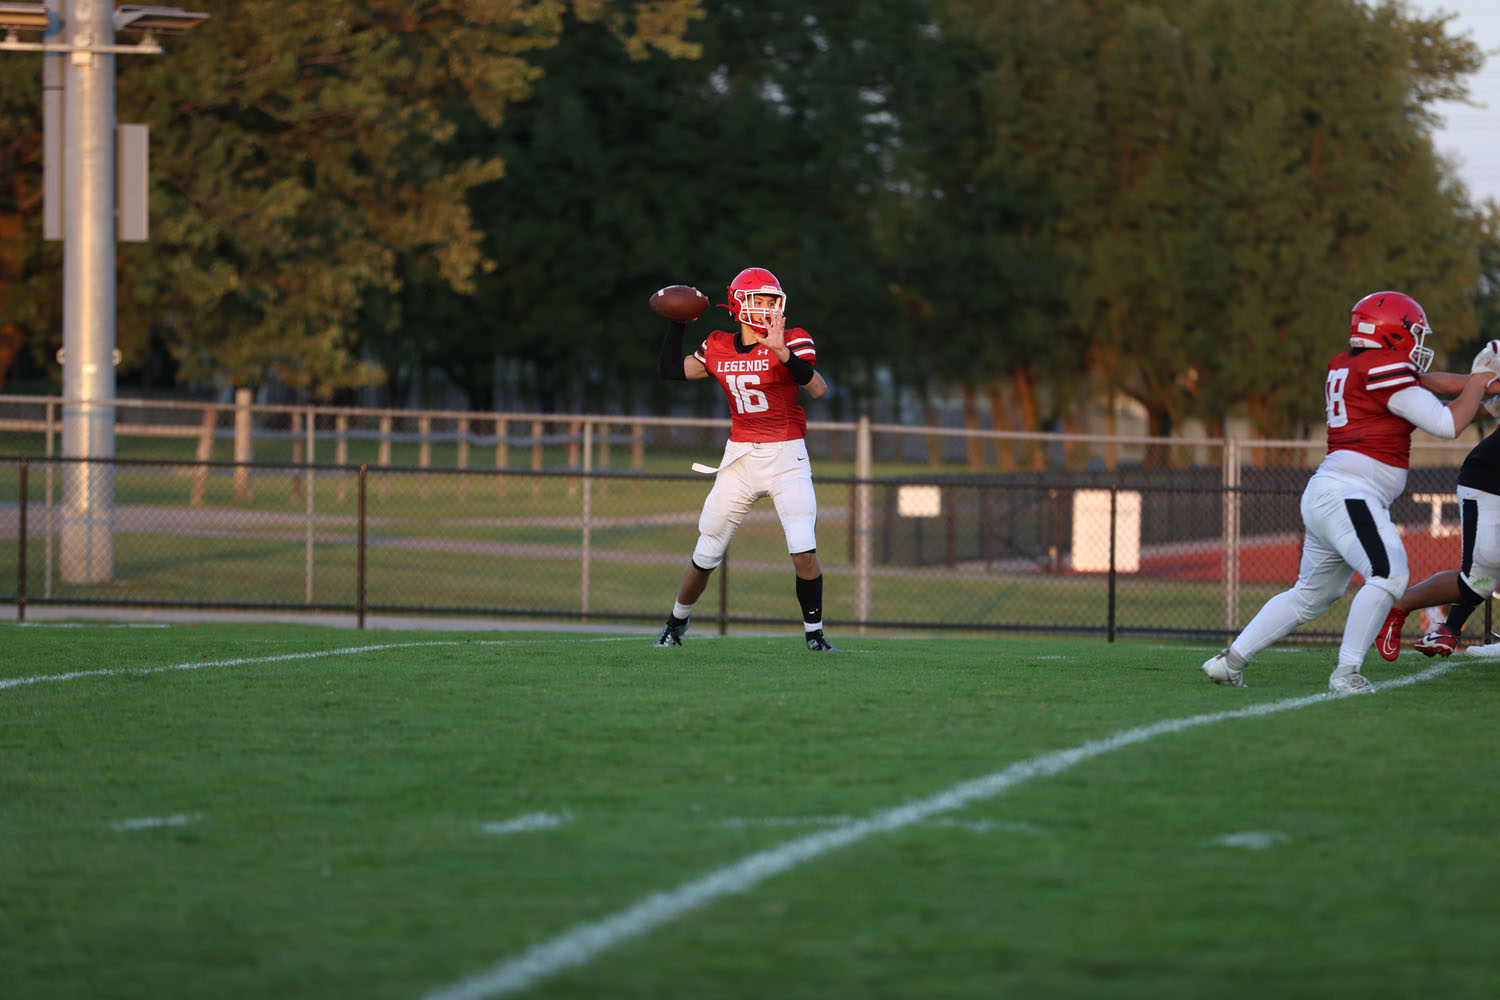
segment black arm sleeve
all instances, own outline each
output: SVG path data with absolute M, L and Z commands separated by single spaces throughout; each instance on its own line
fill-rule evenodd
M 786 361 L 782 362 L 799 385 L 808 385 L 815 373 L 813 366 L 805 360 L 792 353 Z
M 667 333 L 662 344 L 658 365 L 658 373 L 661 378 L 667 380 L 686 380 L 684 368 L 684 355 L 682 347 L 682 340 L 686 327 L 683 323 L 669 322 Z

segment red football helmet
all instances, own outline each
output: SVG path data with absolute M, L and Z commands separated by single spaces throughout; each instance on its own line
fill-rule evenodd
M 726 306 L 738 321 L 761 331 L 766 331 L 772 318 L 785 314 L 786 295 L 775 275 L 763 268 L 749 267 L 738 273 L 728 286 L 729 298 Z M 752 296 L 769 295 L 776 297 L 774 304 L 756 304 Z
M 1420 304 L 1408 295 L 1392 291 L 1384 291 L 1367 295 L 1352 307 L 1350 323 L 1350 346 L 1394 349 L 1407 354 L 1420 371 L 1427 372 L 1433 360 L 1435 351 L 1425 345 L 1425 339 L 1431 331 L 1424 311 Z

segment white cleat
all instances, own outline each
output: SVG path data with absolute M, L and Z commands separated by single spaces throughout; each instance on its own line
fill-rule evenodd
M 1227 659 L 1227 650 L 1221 652 L 1203 663 L 1201 668 L 1208 678 L 1218 685 L 1246 687 L 1241 670 L 1231 667 Z
M 1500 642 L 1493 642 L 1485 645 L 1471 646 L 1465 647 L 1463 652 L 1471 656 L 1482 658 L 1500 658 Z
M 1336 674 L 1330 678 L 1329 687 L 1333 693 L 1343 695 L 1368 694 L 1376 693 L 1376 687 L 1357 671 L 1343 674 Z

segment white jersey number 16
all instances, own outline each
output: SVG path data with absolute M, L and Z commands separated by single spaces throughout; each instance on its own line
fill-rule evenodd
M 741 413 L 753 413 L 765 411 L 770 407 L 764 392 L 754 386 L 761 384 L 758 375 L 746 374 L 744 375 L 728 375 L 725 379 L 726 386 L 735 403 L 737 410 Z

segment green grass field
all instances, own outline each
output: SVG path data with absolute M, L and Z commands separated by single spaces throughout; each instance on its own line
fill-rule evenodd
M 207 625 L 154 628 L 0 623 L 0 995 L 7 998 L 544 996 L 565 998 L 1492 997 L 1500 977 L 1500 876 L 1491 853 L 1500 815 L 1500 758 L 1493 750 L 1500 661 L 1369 660 L 1367 673 L 1386 688 L 1370 698 L 1325 698 L 1330 648 L 1273 649 L 1250 666 L 1247 690 L 1215 688 L 1197 671 L 1207 646 L 1065 640 L 869 638 L 833 632 L 842 655 L 808 655 L 794 633 L 720 639 L 691 632 L 684 648 L 655 650 L 644 635 L 348 631 L 295 626 Z

